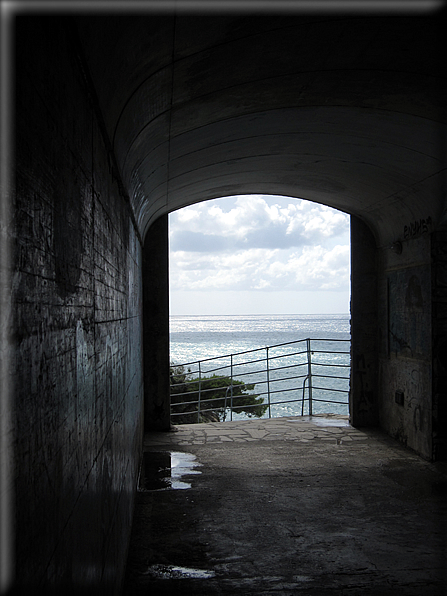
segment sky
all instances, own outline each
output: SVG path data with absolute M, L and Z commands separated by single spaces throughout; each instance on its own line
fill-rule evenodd
M 170 270 L 170 315 L 313 314 L 349 313 L 350 289 L 350 226 L 349 215 L 323 205 L 300 199 L 267 195 L 244 195 L 217 199 L 195 204 L 171 213 L 169 217 Z

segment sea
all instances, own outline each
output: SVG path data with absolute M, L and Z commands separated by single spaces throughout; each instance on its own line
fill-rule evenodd
M 256 384 L 251 393 L 262 396 L 268 407 L 263 417 L 293 416 L 323 413 L 348 414 L 348 403 L 350 356 L 350 314 L 298 315 L 170 315 L 170 361 L 173 366 L 182 365 L 193 377 L 202 376 L 233 374 L 234 379 Z M 247 413 L 228 410 L 227 419 L 235 420 L 249 418 Z

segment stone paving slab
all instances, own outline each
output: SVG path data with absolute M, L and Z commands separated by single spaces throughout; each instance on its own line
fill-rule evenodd
M 286 441 L 330 441 L 340 444 L 353 441 L 368 441 L 369 435 L 360 429 L 356 429 L 349 425 L 349 416 L 328 414 L 310 416 L 231 421 L 216 423 L 188 424 L 173 426 L 172 432 L 153 432 L 145 435 L 144 447 L 152 447 L 169 444 L 182 446 L 224 442 L 246 442 L 256 440 L 268 441 L 280 439 Z

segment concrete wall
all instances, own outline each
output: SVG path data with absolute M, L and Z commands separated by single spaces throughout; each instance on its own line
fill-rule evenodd
M 144 391 L 145 395 L 144 408 L 145 430 L 165 431 L 171 429 L 170 414 L 169 328 L 169 257 L 168 234 L 168 215 L 163 215 L 151 225 L 146 235 L 143 252 L 143 344 L 144 366 Z
M 414 235 L 402 236 L 402 252 L 384 248 L 379 251 L 378 293 L 379 297 L 379 376 L 380 424 L 389 434 L 428 459 L 432 459 L 432 373 L 431 256 L 431 235 L 425 226 Z
M 128 206 L 114 172 L 92 91 L 71 28 L 53 27 L 52 18 L 17 19 L 16 185 L 11 226 L 13 313 L 10 349 L 12 368 L 15 435 L 14 454 L 15 556 L 17 585 L 28 589 L 46 585 L 45 593 L 83 593 L 99 584 L 106 593 L 113 593 L 123 570 L 130 529 L 143 428 L 141 248 Z
M 433 401 L 432 405 L 433 435 L 433 456 L 435 460 L 447 460 L 447 454 L 447 231 L 443 229 L 432 234 L 431 241 L 432 271 L 432 326 L 433 330 L 432 345 L 432 389 Z
M 322 11 L 256 15 L 183 14 L 179 5 L 177 14 L 122 14 L 96 18 L 80 15 L 76 20 L 105 121 L 142 235 L 160 215 L 199 201 L 236 194 L 253 193 L 281 194 L 320 202 L 358 216 L 373 229 L 379 247 L 399 235 L 403 226 L 430 214 L 435 227 L 442 213 L 439 193 L 443 187 L 445 166 L 440 141 L 445 130 L 445 64 L 441 58 L 445 36 L 440 19 L 435 14 L 389 17 L 378 14 L 326 14 Z
M 352 425 L 357 427 L 368 426 L 377 426 L 379 422 L 379 404 L 378 400 L 377 365 L 378 346 L 377 335 L 378 312 L 377 275 L 377 250 L 375 240 L 371 231 L 365 223 L 357 217 L 351 216 L 351 367 L 350 390 L 350 421 Z
M 445 339 L 445 238 L 438 232 L 436 247 L 432 246 L 435 235 L 430 233 L 430 219 L 404 227 L 400 240 L 393 246 L 377 248 L 372 233 L 362 221 L 351 216 L 351 377 L 350 416 L 353 426 L 379 426 L 396 439 L 428 460 L 445 457 L 445 365 L 444 361 Z M 432 361 L 432 346 L 440 356 Z M 432 298 L 438 301 L 432 314 Z M 432 253 L 436 269 L 432 270 Z

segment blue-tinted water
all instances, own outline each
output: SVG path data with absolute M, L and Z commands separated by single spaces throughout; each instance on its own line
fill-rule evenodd
M 334 315 L 256 315 L 170 316 L 170 359 L 173 364 L 191 363 L 188 367 L 195 373 L 197 368 L 196 360 L 207 360 L 201 363 L 202 375 L 218 369 L 218 374 L 230 375 L 231 358 L 215 358 L 235 353 L 232 360 L 233 374 L 246 382 L 256 382 L 255 393 L 262 393 L 266 404 L 268 399 L 268 392 L 266 372 L 254 374 L 256 370 L 265 370 L 266 346 L 295 342 L 288 345 L 269 349 L 269 385 L 272 417 L 281 416 L 291 416 L 309 413 L 307 373 L 308 369 L 307 338 L 311 338 L 312 359 L 312 410 L 313 414 L 326 412 L 348 414 L 348 407 L 334 402 L 340 401 L 347 402 L 348 380 L 334 377 L 349 377 L 349 364 L 350 316 L 346 314 Z M 233 414 L 233 419 L 246 418 L 245 414 Z M 252 364 L 242 366 L 249 359 Z M 303 408 L 303 382 L 305 399 Z M 328 375 L 330 379 L 317 376 Z M 291 377 L 298 377 L 292 382 Z M 319 399 L 331 401 L 326 403 Z M 278 405 L 273 404 L 288 401 Z

